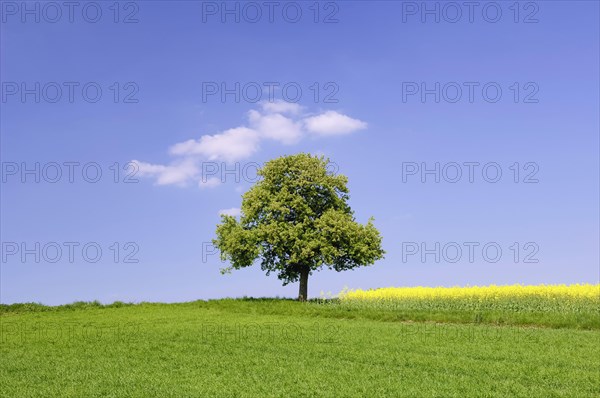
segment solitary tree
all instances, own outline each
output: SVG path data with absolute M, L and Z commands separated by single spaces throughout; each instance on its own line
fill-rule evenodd
M 373 264 L 377 260 L 383 258 L 380 235 L 370 219 L 365 226 L 354 221 L 353 213 L 348 204 L 347 177 L 328 171 L 329 160 L 304 153 L 277 158 L 268 162 L 258 171 L 259 181 L 243 195 L 240 220 L 225 214 L 216 230 L 217 238 L 212 242 L 220 251 L 222 260 L 229 260 L 231 265 L 223 269 L 222 273 L 252 265 L 257 258 L 261 257 L 261 268 L 268 274 L 276 272 L 283 285 L 300 280 L 298 300 L 307 300 L 308 278 L 311 273 L 324 267 L 340 271 Z

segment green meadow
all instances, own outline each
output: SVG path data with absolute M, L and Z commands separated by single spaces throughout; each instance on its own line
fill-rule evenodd
M 427 311 L 412 310 L 399 313 L 374 309 L 346 308 L 334 300 L 304 302 L 282 299 L 226 299 L 175 304 L 116 304 L 80 303 L 57 307 L 28 304 L 0 306 L 1 335 L 0 396 L 5 397 L 376 397 L 597 397 L 600 387 L 600 329 L 597 322 L 588 320 L 584 329 L 571 322 L 551 322 L 548 317 L 531 315 L 525 319 L 512 317 L 510 313 L 480 314 L 437 311 L 427 318 Z

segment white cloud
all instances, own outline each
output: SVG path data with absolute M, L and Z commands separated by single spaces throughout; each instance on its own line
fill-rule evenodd
M 153 164 L 133 160 L 139 168 L 138 176 L 155 178 L 156 185 L 187 185 L 192 182 L 201 188 L 212 188 L 224 183 L 219 178 L 203 176 L 199 165 L 204 161 L 218 161 L 230 163 L 249 158 L 258 151 L 262 140 L 272 140 L 287 145 L 297 144 L 308 132 L 318 136 L 339 135 L 347 134 L 367 127 L 367 123 L 334 111 L 330 111 L 314 116 L 303 118 L 300 114 L 303 108 L 298 104 L 281 101 L 265 102 L 260 104 L 262 111 L 252 110 L 248 112 L 248 126 L 235 127 L 213 135 L 204 135 L 197 139 L 192 139 L 174 144 L 169 149 L 170 154 L 176 159 L 168 165 Z
M 162 165 L 154 165 L 149 163 L 137 161 L 136 159 L 131 161 L 137 168 L 137 174 L 142 177 L 151 176 L 157 175 L 165 170 L 166 166 Z
M 199 140 L 189 139 L 189 140 L 172 145 L 169 149 L 169 153 L 172 155 L 188 155 L 194 153 L 194 152 L 199 144 Z
M 197 163 L 192 159 L 184 159 L 167 166 L 151 164 L 134 160 L 133 162 L 138 166 L 138 175 L 142 177 L 156 177 L 156 185 L 168 185 L 170 184 L 185 185 L 191 180 L 198 176 L 199 171 Z
M 260 137 L 256 131 L 245 127 L 238 127 L 227 130 L 222 133 L 213 135 L 205 135 L 197 140 L 190 140 L 173 145 L 170 149 L 171 155 L 199 155 L 211 160 L 221 160 L 233 162 L 248 157 L 253 154 L 258 150 Z
M 363 129 L 367 127 L 367 123 L 347 116 L 334 111 L 328 111 L 322 114 L 304 119 L 304 123 L 306 128 L 309 132 L 324 136 L 331 135 L 341 135 L 351 133 L 357 130 Z
M 231 208 L 227 209 L 223 209 L 219 210 L 218 214 L 221 215 L 238 216 L 242 215 L 241 214 L 241 209 L 237 208 Z
M 267 113 L 277 113 L 284 114 L 286 113 L 296 115 L 302 110 L 302 106 L 296 103 L 287 102 L 282 100 L 278 100 L 274 101 L 264 101 L 260 103 L 263 111 Z
M 302 130 L 302 126 L 300 122 L 296 122 L 289 118 L 277 113 L 273 114 L 263 115 L 254 110 L 248 111 L 248 116 L 250 124 L 263 138 L 272 139 L 282 143 L 286 145 L 290 145 L 299 142 L 303 134 Z

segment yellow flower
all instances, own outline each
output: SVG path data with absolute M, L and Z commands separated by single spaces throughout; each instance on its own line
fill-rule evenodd
M 515 285 L 499 286 L 495 285 L 485 286 L 450 287 L 393 287 L 365 290 L 345 290 L 340 293 L 339 297 L 341 301 L 378 301 L 401 300 L 444 299 L 450 300 L 457 299 L 475 299 L 480 300 L 484 299 L 497 300 L 516 298 L 530 298 L 561 299 L 565 300 L 574 299 L 583 299 L 600 300 L 600 284 L 546 285 L 533 285 L 527 286 L 516 284 Z

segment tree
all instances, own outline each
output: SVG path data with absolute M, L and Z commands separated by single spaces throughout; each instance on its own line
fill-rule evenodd
M 298 300 L 305 301 L 308 296 L 308 278 L 311 273 L 324 267 L 340 271 L 373 264 L 377 260 L 383 258 L 384 252 L 381 247 L 381 237 L 370 218 L 366 225 L 357 224 L 348 203 L 347 177 L 328 172 L 329 159 L 302 153 L 270 160 L 258 171 L 259 181 L 243 195 L 240 219 L 224 214 L 216 230 L 217 238 L 213 240 L 214 246 L 220 250 L 222 260 L 230 260 L 230 266 L 222 269 L 222 273 L 252 265 L 257 258 L 261 257 L 261 268 L 268 275 L 272 272 L 276 272 L 283 285 L 300 280 Z

